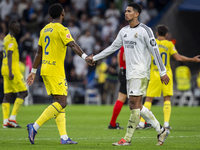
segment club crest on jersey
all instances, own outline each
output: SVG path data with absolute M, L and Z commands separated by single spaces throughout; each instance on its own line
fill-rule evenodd
M 137 38 L 138 37 L 138 33 L 135 33 L 134 37 Z
M 69 33 L 65 36 L 68 38 L 71 38 L 70 34 Z
M 13 43 L 10 43 L 8 46 L 10 49 L 13 45 Z
M 150 43 L 152 46 L 156 46 L 156 42 L 153 38 L 152 40 L 151 38 Z

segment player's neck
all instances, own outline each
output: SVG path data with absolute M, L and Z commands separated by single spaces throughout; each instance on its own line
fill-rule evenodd
M 13 37 L 15 37 L 15 35 L 13 31 L 10 31 L 9 34 Z
M 58 18 L 57 19 L 53 19 L 52 22 L 53 23 L 58 23 L 62 24 L 62 19 Z
M 163 36 L 158 36 L 157 38 L 159 41 L 167 39 Z
M 139 24 L 139 23 L 138 19 L 133 19 L 133 20 L 129 22 L 130 27 L 133 28 Z

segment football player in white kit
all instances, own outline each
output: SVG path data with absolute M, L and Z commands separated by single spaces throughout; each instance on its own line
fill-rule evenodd
M 131 139 L 136 128 L 140 120 L 140 116 L 144 118 L 146 122 L 150 124 L 157 132 L 158 143 L 155 145 L 162 145 L 170 131 L 162 127 L 155 117 L 152 112 L 142 105 L 142 96 L 145 96 L 150 76 L 150 72 L 151 54 L 152 54 L 154 58 L 159 71 L 162 83 L 168 84 L 170 78 L 167 76 L 165 67 L 161 59 L 156 41 L 155 40 L 152 30 L 144 24 L 139 22 L 138 18 L 142 10 L 140 5 L 136 3 L 130 3 L 127 7 L 125 13 L 125 18 L 130 24 L 121 29 L 118 34 L 116 38 L 112 44 L 100 53 L 94 56 L 87 56 L 86 61 L 92 65 L 94 65 L 95 61 L 99 60 L 106 57 L 112 53 L 116 51 L 122 46 L 124 46 L 124 50 L 126 63 L 126 68 L 127 90 L 127 94 L 129 98 L 130 118 L 127 127 L 127 131 L 124 137 L 118 142 L 112 144 L 115 146 L 120 146 L 131 145 Z

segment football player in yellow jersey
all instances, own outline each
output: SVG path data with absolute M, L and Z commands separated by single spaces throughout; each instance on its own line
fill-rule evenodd
M 166 37 L 169 29 L 166 26 L 162 25 L 158 25 L 156 28 L 156 33 L 157 37 L 156 42 L 158 45 L 160 54 L 167 71 L 167 74 L 171 80 L 169 82 L 167 85 L 161 83 L 161 82 L 158 69 L 152 57 L 151 67 L 150 74 L 150 79 L 149 84 L 147 90 L 144 106 L 151 110 L 151 107 L 154 97 L 160 97 L 162 91 L 164 98 L 164 104 L 163 108 L 164 118 L 164 127 L 168 129 L 173 129 L 169 126 L 169 122 L 171 113 L 171 103 L 170 99 L 173 94 L 173 81 L 172 72 L 170 64 L 170 57 L 172 56 L 178 61 L 187 62 L 185 61 L 196 62 L 200 62 L 199 55 L 192 58 L 187 57 L 179 54 L 176 49 L 174 45 L 171 41 L 166 40 Z M 145 126 L 145 121 L 142 117 L 140 120 L 139 126 L 138 124 L 137 129 L 143 129 Z
M 63 6 L 57 3 L 50 6 L 49 11 L 49 15 L 53 18 L 52 22 L 48 24 L 41 30 L 38 44 L 38 48 L 33 64 L 33 68 L 26 81 L 29 86 L 33 84 L 38 66 L 42 58 L 41 74 L 48 94 L 52 96 L 55 102 L 48 106 L 41 115 L 35 122 L 36 123 L 31 123 L 27 125 L 28 132 L 28 136 L 31 144 L 34 144 L 34 139 L 38 129 L 47 121 L 54 117 L 59 131 L 61 140 L 60 143 L 63 144 L 77 144 L 77 142 L 71 140 L 68 136 L 66 132 L 66 127 L 65 108 L 67 104 L 66 102 L 67 94 L 67 83 L 65 75 L 64 66 L 64 61 L 66 53 L 67 47 L 68 46 L 78 55 L 85 59 L 87 56 L 79 47 L 75 42 L 72 37 L 68 29 L 61 24 L 63 22 L 65 14 Z
M 3 116 L 3 127 L 6 128 L 8 127 L 21 128 L 17 123 L 16 120 L 17 113 L 19 112 L 20 108 L 24 101 L 24 98 L 28 95 L 27 88 L 25 83 L 24 78 L 20 71 L 19 66 L 19 53 L 17 41 L 16 42 L 15 36 L 19 34 L 20 32 L 20 25 L 17 21 L 13 20 L 12 19 L 9 23 L 8 28 L 9 26 L 9 31 L 8 35 L 6 35 L 3 41 L 3 57 L 1 71 L 3 77 L 4 83 L 4 96 L 2 104 Z M 18 93 L 17 97 L 15 100 L 13 108 L 10 116 L 9 118 L 10 106 L 10 101 L 13 97 L 15 93 Z

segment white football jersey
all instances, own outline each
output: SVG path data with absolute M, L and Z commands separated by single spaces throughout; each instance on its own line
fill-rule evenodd
M 158 47 L 152 31 L 151 28 L 148 27 L 142 23 L 141 23 L 133 28 L 132 29 L 129 25 L 122 28 L 119 32 L 116 39 L 114 40 L 112 44 L 100 53 L 94 56 L 93 59 L 95 61 L 104 58 L 112 53 L 116 51 L 122 46 L 124 46 L 124 50 L 126 63 L 126 79 L 128 80 L 132 78 L 142 78 L 146 77 L 148 80 L 150 77 L 150 72 L 151 54 L 152 54 L 155 60 L 155 62 L 159 70 L 160 74 L 160 76 L 164 76 L 166 74 L 166 70 L 159 53 Z

